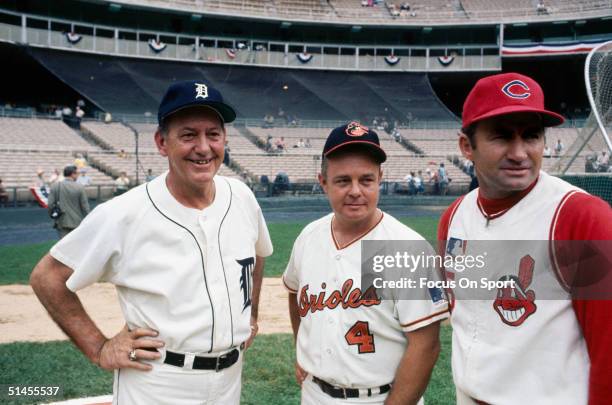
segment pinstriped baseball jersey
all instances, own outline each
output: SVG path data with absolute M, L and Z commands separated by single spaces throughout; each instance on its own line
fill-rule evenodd
M 488 268 L 496 273 L 487 272 L 489 279 L 514 276 L 519 284 L 513 293 L 502 300 L 498 299 L 504 291 L 491 290 L 489 300 L 464 300 L 457 291 L 451 319 L 453 330 L 452 366 L 455 383 L 458 389 L 470 397 L 492 404 L 516 404 L 531 400 L 539 404 L 586 404 L 588 395 L 589 359 L 584 339 L 570 300 L 545 300 L 540 298 L 544 289 L 548 292 L 558 289 L 558 297 L 565 296 L 562 285 L 543 285 L 540 277 L 532 277 L 533 272 L 554 271 L 550 243 L 534 243 L 530 241 L 548 241 L 554 233 L 558 209 L 570 195 L 582 191 L 557 178 L 541 173 L 539 180 L 528 194 L 513 207 L 487 221 L 478 204 L 478 189 L 466 195 L 456 208 L 450 220 L 447 241 L 466 241 L 464 255 L 477 255 L 483 253 L 469 241 L 488 240 L 511 240 L 515 242 L 502 247 L 503 253 L 487 251 L 489 257 L 500 257 L 502 262 L 487 262 Z
M 386 300 L 361 290 L 361 240 L 424 240 L 421 236 L 392 217 L 385 213 L 379 223 L 359 240 L 346 247 L 340 249 L 335 242 L 331 227 L 333 214 L 328 215 L 308 225 L 297 238 L 283 280 L 288 290 L 297 294 L 298 305 L 301 321 L 297 337 L 297 361 L 305 371 L 337 386 L 357 388 L 369 388 L 391 383 L 407 344 L 404 332 L 413 331 L 449 316 L 446 300 L 433 302 L 431 296 L 416 297 L 412 300 Z
M 262 213 L 251 191 L 240 181 L 220 176 L 214 176 L 216 193 L 214 203 L 202 210 L 188 208 L 180 204 L 170 193 L 166 185 L 167 172 L 148 183 L 98 206 L 73 233 L 56 244 L 51 250 L 52 256 L 75 271 L 66 283 L 69 289 L 76 291 L 98 281 L 107 281 L 116 285 L 121 308 L 129 327 L 148 327 L 159 331 L 159 338 L 164 341 L 168 350 L 183 352 L 215 353 L 240 345 L 250 336 L 250 305 L 252 273 L 256 256 L 266 257 L 272 253 L 272 246 Z

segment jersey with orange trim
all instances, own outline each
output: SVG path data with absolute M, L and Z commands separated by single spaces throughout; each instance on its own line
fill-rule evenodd
M 559 211 L 571 196 L 583 191 L 557 178 L 541 173 L 539 180 L 527 195 L 500 215 L 493 218 L 485 216 L 478 204 L 478 190 L 474 190 L 451 207 L 442 217 L 440 234 L 446 238 L 446 254 L 480 255 L 482 244 L 474 241 L 513 241 L 486 245 L 489 258 L 486 262 L 488 279 L 514 278 L 519 284 L 515 289 L 491 289 L 489 299 L 473 300 L 458 288 L 454 292 L 455 299 L 451 319 L 453 332 L 452 368 L 459 399 L 466 398 L 493 404 L 518 404 L 528 399 L 539 404 L 586 404 L 588 400 L 588 386 L 590 362 L 585 342 L 570 299 L 550 300 L 551 296 L 565 296 L 563 286 L 553 277 L 553 283 L 543 284 L 550 279 L 537 276 L 555 270 L 554 257 L 551 253 L 550 242 L 536 243 L 532 241 L 550 241 L 556 226 Z M 453 279 L 461 276 L 447 269 L 447 278 Z M 543 299 L 545 289 L 549 299 Z
M 370 388 L 384 385 L 392 382 L 407 345 L 405 332 L 413 331 L 448 317 L 448 306 L 446 301 L 439 297 L 432 298 L 426 290 L 416 290 L 424 295 L 408 300 L 381 299 L 373 290 L 361 291 L 361 240 L 424 240 L 420 235 L 385 213 L 380 222 L 359 239 L 342 248 L 338 246 L 332 232 L 332 213 L 306 226 L 296 240 L 283 280 L 288 290 L 296 294 L 301 320 L 296 343 L 297 361 L 305 371 L 333 385 L 348 388 Z

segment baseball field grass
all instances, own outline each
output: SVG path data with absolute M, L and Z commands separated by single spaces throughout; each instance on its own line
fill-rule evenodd
M 17 284 L 27 284 L 31 270 L 44 254 L 48 252 L 54 242 L 46 242 L 37 244 L 0 247 L 0 285 Z M 297 223 L 272 223 L 268 225 L 274 248 L 274 254 L 266 259 L 265 272 L 265 277 L 277 277 L 282 274 L 288 261 L 294 241 L 306 223 L 304 222 Z M 411 227 L 429 240 L 435 240 L 438 217 L 426 217 L 398 218 L 404 223 Z
M 112 392 L 112 373 L 104 371 L 91 364 L 69 341 L 58 341 L 43 343 L 20 342 L 0 345 L 0 386 L 9 384 L 24 385 L 60 385 L 63 389 L 63 395 L 52 400 L 108 394 Z M 279 405 L 299 403 L 299 388 L 294 379 L 294 349 L 291 335 L 287 334 L 259 335 L 252 348 L 246 351 L 241 404 Z M 26 284 L 32 268 L 53 244 L 53 242 L 28 245 L 0 247 L 0 285 L 17 284 Z M 427 404 L 447 405 L 455 403 L 450 364 L 450 340 L 451 328 L 443 325 L 441 334 L 442 350 L 425 397 Z M 293 243 L 305 223 L 270 223 L 269 227 L 275 250 L 275 254 L 266 260 L 266 277 L 277 277 L 281 275 L 289 257 Z M 437 217 L 399 218 L 431 241 L 436 235 Z M 2 392 L 0 396 L 0 404 L 33 404 L 41 401 L 31 398 L 24 398 L 20 400 L 8 399 Z

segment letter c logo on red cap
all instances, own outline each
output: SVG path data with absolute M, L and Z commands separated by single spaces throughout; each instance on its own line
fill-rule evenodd
M 524 99 L 528 98 L 531 94 L 529 87 L 521 80 L 512 80 L 503 86 L 502 90 L 504 94 L 512 98 L 519 99 Z

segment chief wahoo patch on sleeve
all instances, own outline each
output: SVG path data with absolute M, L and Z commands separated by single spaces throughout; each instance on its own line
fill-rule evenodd
M 251 305 L 252 281 L 252 274 L 254 266 L 255 261 L 253 257 L 250 257 L 245 259 L 235 260 L 242 266 L 241 271 L 240 283 L 241 289 L 243 293 L 243 311 Z
M 525 320 L 537 310 L 535 302 L 535 294 L 534 290 L 527 290 L 532 281 L 535 261 L 530 255 L 526 255 L 520 260 L 518 277 L 511 275 L 507 275 L 500 278 L 499 281 L 513 281 L 513 287 L 498 288 L 497 299 L 493 302 L 493 307 L 505 324 L 516 327 L 522 325 Z

